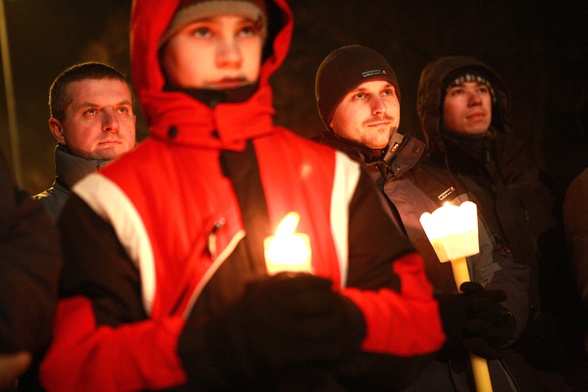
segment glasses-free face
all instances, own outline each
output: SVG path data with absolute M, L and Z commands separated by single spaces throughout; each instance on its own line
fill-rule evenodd
M 489 89 L 485 84 L 476 82 L 466 82 L 448 89 L 444 100 L 443 111 L 443 127 L 447 130 L 460 134 L 473 136 L 485 134 L 490 126 L 492 118 L 492 98 Z
M 334 112 L 330 125 L 336 135 L 359 143 L 373 149 L 386 148 L 393 133 L 398 129 L 400 118 L 400 105 L 394 86 L 384 80 L 376 80 L 363 83 L 346 95 Z
M 240 15 L 222 14 L 209 18 L 198 20 L 184 27 L 170 38 L 163 50 L 162 67 L 169 83 L 180 87 L 217 89 L 232 89 L 257 82 L 259 75 L 264 38 L 259 27 L 255 22 Z
M 49 126 L 52 133 L 59 143 L 68 147 L 72 154 L 87 159 L 102 159 L 111 160 L 134 147 L 135 143 L 135 127 L 136 117 L 133 111 L 131 93 L 128 86 L 124 81 L 111 79 L 87 79 L 71 82 L 67 88 L 67 92 L 70 102 L 66 109 L 65 119 L 61 121 L 55 118 L 49 119 Z

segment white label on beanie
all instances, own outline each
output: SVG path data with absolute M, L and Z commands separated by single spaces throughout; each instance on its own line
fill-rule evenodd
M 387 75 L 387 72 L 384 70 L 376 69 L 378 70 L 373 70 L 362 72 L 362 77 L 365 78 L 370 76 L 379 75 Z

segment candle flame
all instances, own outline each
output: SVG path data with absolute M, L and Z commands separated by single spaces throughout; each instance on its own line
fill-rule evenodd
M 311 250 L 308 235 L 300 233 L 295 233 L 295 231 L 300 219 L 299 215 L 295 212 L 289 212 L 282 220 L 276 229 L 275 235 L 265 239 L 264 243 L 266 267 L 270 275 L 283 271 L 302 272 L 312 272 L 311 259 Z
M 292 235 L 296 229 L 300 219 L 299 215 L 295 212 L 290 212 L 285 216 L 279 224 L 277 228 L 275 233 L 276 237 L 281 237 L 285 236 Z

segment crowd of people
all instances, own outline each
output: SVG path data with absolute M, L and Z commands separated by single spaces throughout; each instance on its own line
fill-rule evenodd
M 423 69 L 418 87 L 417 109 L 425 141 L 399 129 L 401 95 L 397 75 L 386 57 L 365 45 L 346 45 L 330 52 L 316 71 L 315 99 L 325 130 L 312 141 L 274 124 L 270 78 L 287 56 L 295 20 L 286 0 L 133 0 L 130 24 L 132 83 L 110 65 L 94 62 L 73 65 L 58 75 L 49 90 L 49 128 L 58 143 L 55 152 L 56 180 L 51 188 L 31 198 L 14 184 L 6 164 L 1 167 L 0 228 L 2 296 L 0 300 L 0 390 L 40 391 L 255 390 L 282 391 L 482 391 L 480 368 L 487 371 L 491 391 L 581 391 L 588 353 L 587 254 L 586 173 L 576 179 L 562 200 L 509 123 L 509 92 L 497 71 L 474 57 L 448 56 L 433 60 Z M 458 207 L 467 201 L 477 204 L 479 253 L 466 256 L 467 282 L 456 284 L 452 264 L 441 261 L 419 218 L 449 203 Z M 297 215 L 297 231 L 308 238 L 310 266 L 303 271 L 269 272 L 264 245 L 285 216 Z M 135 138 L 135 90 L 148 124 L 149 136 L 137 144 Z

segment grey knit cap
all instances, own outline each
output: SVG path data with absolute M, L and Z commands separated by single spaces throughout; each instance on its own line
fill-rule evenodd
M 220 14 L 236 14 L 243 15 L 254 21 L 259 21 L 263 37 L 267 36 L 267 9 L 263 0 L 185 0 L 181 1 L 175 14 L 168 26 L 166 30 L 161 37 L 159 43 L 160 47 L 183 27 L 194 21 Z

